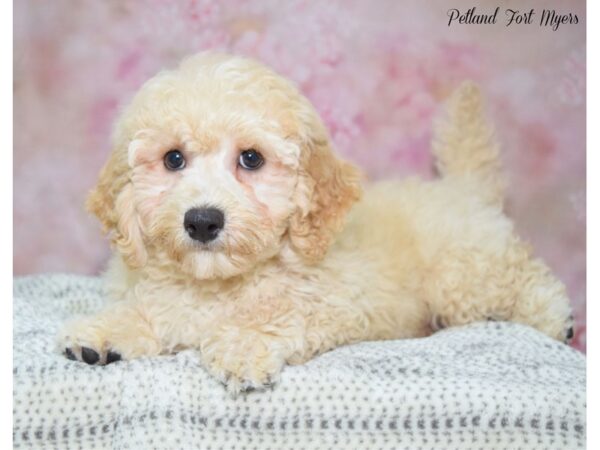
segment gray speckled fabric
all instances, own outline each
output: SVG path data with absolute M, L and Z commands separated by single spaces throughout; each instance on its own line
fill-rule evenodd
M 445 330 L 425 339 L 365 343 L 339 348 L 301 366 L 285 368 L 280 383 L 272 391 L 247 393 L 233 400 L 219 383 L 206 374 L 195 351 L 95 367 L 72 361 L 54 352 L 54 336 L 62 322 L 71 315 L 96 310 L 103 304 L 100 279 L 65 275 L 48 275 L 15 279 L 14 292 L 14 440 L 15 448 L 182 449 L 394 449 L 585 449 L 586 417 L 585 358 L 582 354 L 525 326 L 492 322 Z

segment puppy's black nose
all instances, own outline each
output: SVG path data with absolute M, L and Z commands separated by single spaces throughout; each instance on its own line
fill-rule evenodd
M 215 239 L 224 225 L 224 216 L 223 212 L 215 208 L 194 208 L 187 211 L 184 217 L 184 228 L 192 239 L 205 243 Z

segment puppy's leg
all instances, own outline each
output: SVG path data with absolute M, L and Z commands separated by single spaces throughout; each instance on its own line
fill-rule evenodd
M 427 307 L 413 296 L 392 284 L 383 282 L 371 288 L 370 296 L 363 289 L 351 288 L 340 297 L 341 284 L 336 288 L 321 286 L 319 296 L 317 288 L 306 295 L 284 300 L 246 299 L 234 309 L 219 311 L 218 318 L 228 318 L 226 322 L 216 323 L 207 328 L 201 344 L 201 354 L 209 371 L 227 385 L 229 391 L 233 393 L 250 388 L 260 388 L 276 382 L 284 364 L 300 364 L 317 355 L 343 345 L 368 340 L 394 339 L 424 336 L 432 333 L 428 323 Z
M 564 287 L 541 261 L 531 258 L 529 248 L 515 238 L 503 254 L 487 252 L 474 248 L 452 250 L 445 253 L 432 268 L 432 277 L 426 288 L 425 294 L 432 316 L 432 322 L 445 326 L 463 325 L 472 322 L 492 319 L 497 320 L 509 320 L 529 325 L 556 339 L 567 340 L 572 336 L 572 321 L 569 303 Z
M 142 356 L 157 355 L 161 353 L 161 345 L 154 333 L 148 320 L 140 309 L 133 303 L 127 302 L 118 302 L 112 304 L 96 315 L 75 319 L 65 325 L 58 335 L 58 342 L 59 350 L 69 358 L 92 364 L 103 365 L 122 359 L 127 360 Z
M 241 391 L 264 388 L 278 381 L 279 375 L 284 365 L 293 353 L 302 352 L 304 345 L 304 322 L 298 313 L 290 309 L 286 302 L 266 300 L 254 303 L 249 302 L 243 306 L 244 310 L 238 310 L 218 316 L 228 318 L 218 323 L 208 324 L 202 335 L 200 349 L 203 362 L 208 371 L 227 386 L 228 391 L 234 395 Z
M 529 325 L 554 338 L 568 343 L 574 335 L 572 313 L 565 287 L 559 280 L 554 277 L 547 266 L 539 260 L 528 260 L 522 265 L 517 282 L 517 288 L 519 292 L 511 316 L 511 320 Z

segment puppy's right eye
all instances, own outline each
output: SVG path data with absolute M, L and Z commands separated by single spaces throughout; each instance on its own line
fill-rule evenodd
M 173 171 L 180 170 L 184 168 L 186 163 L 185 159 L 182 153 L 178 150 L 171 150 L 165 154 L 164 159 L 164 164 L 167 169 Z

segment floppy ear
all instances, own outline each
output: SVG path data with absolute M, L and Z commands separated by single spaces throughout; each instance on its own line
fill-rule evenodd
M 86 203 L 86 208 L 98 217 L 102 224 L 104 230 L 109 236 L 113 245 L 118 249 L 127 265 L 133 268 L 141 267 L 145 264 L 147 256 L 142 237 L 142 233 L 135 208 L 133 193 L 133 187 L 129 178 L 129 168 L 127 158 L 127 151 L 122 151 L 118 148 L 114 149 L 106 165 L 101 170 L 98 183 L 89 193 Z
M 298 184 L 296 190 L 296 203 L 299 207 L 297 212 L 292 216 L 289 233 L 292 244 L 296 250 L 310 262 L 316 262 L 324 257 L 335 235 L 343 227 L 345 217 L 350 208 L 360 197 L 362 192 L 360 171 L 352 165 L 337 158 L 333 153 L 327 132 L 314 112 L 312 128 L 301 151 L 301 159 Z

